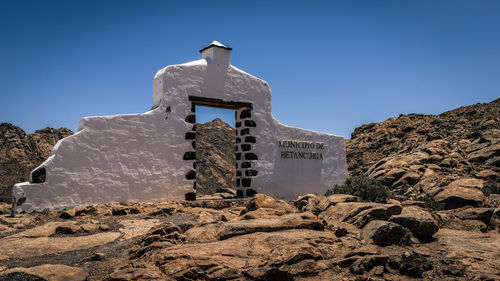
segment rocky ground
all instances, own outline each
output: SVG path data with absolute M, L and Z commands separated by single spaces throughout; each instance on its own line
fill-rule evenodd
M 11 188 L 13 184 L 20 182 L 27 181 L 30 172 L 39 165 L 49 156 L 52 149 L 58 140 L 73 134 L 71 130 L 64 128 L 57 129 L 49 128 L 38 130 L 31 134 L 27 134 L 20 128 L 8 123 L 0 123 L 0 202 L 11 202 Z
M 103 204 L 78 207 L 68 210 L 31 214 L 22 214 L 13 218 L 6 215 L 0 215 L 0 280 L 415 280 L 500 280 L 500 233 L 492 221 L 499 222 L 500 209 L 464 207 L 451 213 L 447 211 L 434 212 L 421 202 L 411 201 L 401 202 L 394 200 L 386 204 L 360 202 L 356 196 L 339 194 L 328 196 L 305 195 L 292 202 L 277 200 L 261 194 L 249 199 L 217 200 L 204 200 L 188 202 L 151 202 L 120 204 Z M 8 205 L 2 205 L 2 212 L 8 213 Z M 221 198 L 227 195 L 215 194 Z

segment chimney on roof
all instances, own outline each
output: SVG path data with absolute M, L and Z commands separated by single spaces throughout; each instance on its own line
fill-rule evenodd
M 206 60 L 208 65 L 213 64 L 214 66 L 227 68 L 230 63 L 230 51 L 233 49 L 224 45 L 217 41 L 214 41 L 206 47 L 200 50 L 201 55 L 202 53 L 202 58 Z

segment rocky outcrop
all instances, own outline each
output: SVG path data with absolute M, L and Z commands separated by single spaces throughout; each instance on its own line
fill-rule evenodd
M 410 243 L 411 234 L 407 229 L 398 224 L 385 221 L 375 220 L 369 223 L 361 232 L 361 237 L 366 240 L 371 240 L 374 244 L 379 245 L 386 246 L 394 244 L 401 245 L 406 245 Z
M 448 208 L 456 208 L 466 205 L 479 206 L 488 203 L 487 197 L 490 192 L 482 189 L 483 185 L 494 186 L 495 192 L 499 192 L 500 152 L 500 98 L 489 103 L 466 106 L 437 115 L 413 114 L 390 118 L 384 122 L 367 124 L 355 129 L 350 140 L 346 141 L 348 164 L 350 174 L 365 174 L 387 186 L 402 199 L 414 199 L 421 200 L 437 196 L 436 200 L 444 204 Z
M 437 222 L 429 211 L 427 211 L 415 206 L 405 206 L 400 215 L 395 215 L 390 217 L 389 221 L 396 223 L 410 230 L 415 237 L 420 238 L 428 238 L 433 236 L 439 229 L 438 223 Z
M 43 213 L 21 214 L 15 217 L 0 215 L 0 281 L 16 278 L 30 278 L 34 280 L 270 280 L 411 280 L 416 277 L 425 280 L 455 280 L 496 279 L 500 264 L 494 250 L 500 241 L 498 230 L 452 229 L 453 225 L 443 223 L 447 214 L 455 219 L 483 223 L 497 217 L 494 209 L 466 207 L 438 212 L 422 208 L 422 202 L 410 201 L 390 204 L 359 202 L 356 196 L 338 194 L 326 197 L 307 194 L 289 202 L 262 195 L 248 199 L 210 200 L 187 202 L 156 202 L 99 204 Z M 437 230 L 429 224 L 435 216 L 441 227 Z M 432 239 L 413 239 L 412 232 L 416 237 L 432 235 Z M 309 209 L 317 210 L 318 215 L 313 214 Z
M 31 134 L 27 134 L 20 128 L 9 123 L 0 123 L 0 201 L 11 203 L 11 188 L 13 184 L 20 182 L 27 181 L 30 172 L 44 161 L 49 155 L 54 145 L 61 139 L 74 134 L 71 130 L 64 128 L 54 129 L 48 127 L 44 129 L 38 130 Z

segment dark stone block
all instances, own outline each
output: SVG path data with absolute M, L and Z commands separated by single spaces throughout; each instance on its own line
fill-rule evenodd
M 196 123 L 196 117 L 193 113 L 192 115 L 188 115 L 185 119 L 186 122 L 191 123 Z
M 245 160 L 258 160 L 258 158 L 256 154 L 252 153 L 245 153 Z
M 241 168 L 251 168 L 251 163 L 249 162 L 244 162 L 241 164 Z
M 194 182 L 193 183 L 193 189 L 196 190 L 197 189 L 197 185 L 196 181 Z
M 249 144 L 243 144 L 241 145 L 242 151 L 247 151 L 251 150 L 251 145 Z
M 253 136 L 246 136 L 244 140 L 246 143 L 254 143 L 256 142 L 256 138 Z
M 190 201 L 195 201 L 196 199 L 196 193 L 194 192 L 189 192 L 185 194 L 185 200 Z
M 242 111 L 240 115 L 240 119 L 249 118 L 251 117 L 251 111 L 248 109 L 246 109 Z
M 193 162 L 193 169 L 196 169 L 197 162 L 195 162 L 197 161 Z
M 235 147 L 235 151 L 238 151 L 239 149 L 237 144 Z
M 250 134 L 250 130 L 247 128 L 243 129 L 242 129 L 240 133 L 241 135 L 241 136 Z
M 251 179 L 247 178 L 243 178 L 242 181 L 242 186 L 245 187 L 250 187 L 251 185 Z
M 185 135 L 185 139 L 188 140 L 192 140 L 196 139 L 196 133 L 194 132 L 187 132 Z
M 186 151 L 183 157 L 183 160 L 196 160 L 196 152 L 194 151 L 188 151 L 187 153 Z
M 241 141 L 241 139 L 237 137 L 235 141 L 236 143 L 240 143 Z
M 259 173 L 255 170 L 246 170 L 245 173 L 246 176 L 252 177 L 257 176 L 257 173 Z
M 195 113 L 196 105 L 195 103 L 191 103 L 191 112 Z
M 240 180 L 238 177 L 236 180 L 236 186 L 239 187 L 240 185 Z
M 238 162 L 235 163 L 235 168 L 238 169 Z
M 255 121 L 251 120 L 245 120 L 244 124 L 245 124 L 246 127 L 256 127 L 256 125 Z
M 243 196 L 243 190 L 239 189 L 238 188 L 236 195 L 237 198 L 242 198 Z
M 197 127 L 196 123 L 195 126 L 194 124 L 191 130 L 194 132 L 196 132 L 196 125 Z
M 196 149 L 196 141 L 192 141 L 191 144 L 193 149 Z
M 236 175 L 237 177 L 241 177 L 242 175 L 241 171 L 236 171 Z
M 236 160 L 241 160 L 241 153 L 236 153 Z
M 235 123 L 236 128 L 239 128 L 241 126 L 241 122 L 236 122 L 236 125 Z
M 46 169 L 43 167 L 40 168 L 35 170 L 32 174 L 32 183 L 44 183 L 46 179 Z
M 247 197 L 251 197 L 255 195 L 256 193 L 257 195 L 257 191 L 256 191 L 253 189 L 247 189 L 246 191 L 246 195 Z
M 193 170 L 190 171 L 185 175 L 186 179 L 191 180 L 197 179 L 196 178 L 196 172 Z

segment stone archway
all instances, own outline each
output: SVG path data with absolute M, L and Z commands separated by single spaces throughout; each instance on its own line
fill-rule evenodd
M 196 180 L 196 124 L 196 106 L 203 106 L 235 110 L 236 152 L 236 181 L 237 197 L 251 196 L 256 193 L 252 186 L 252 178 L 258 175 L 258 171 L 252 168 L 252 161 L 258 160 L 257 154 L 253 152 L 256 141 L 256 137 L 252 135 L 252 129 L 257 126 L 256 122 L 252 119 L 252 113 L 253 107 L 252 103 L 236 101 L 229 101 L 218 99 L 194 96 L 188 96 L 191 106 L 191 112 L 185 119 L 186 122 L 194 124 L 190 131 L 186 132 L 185 139 L 189 141 L 193 150 L 184 152 L 183 160 L 189 161 L 193 161 L 192 168 L 185 175 L 187 180 L 193 180 L 193 191 L 185 194 L 185 200 L 196 200 L 196 189 L 197 185 Z

